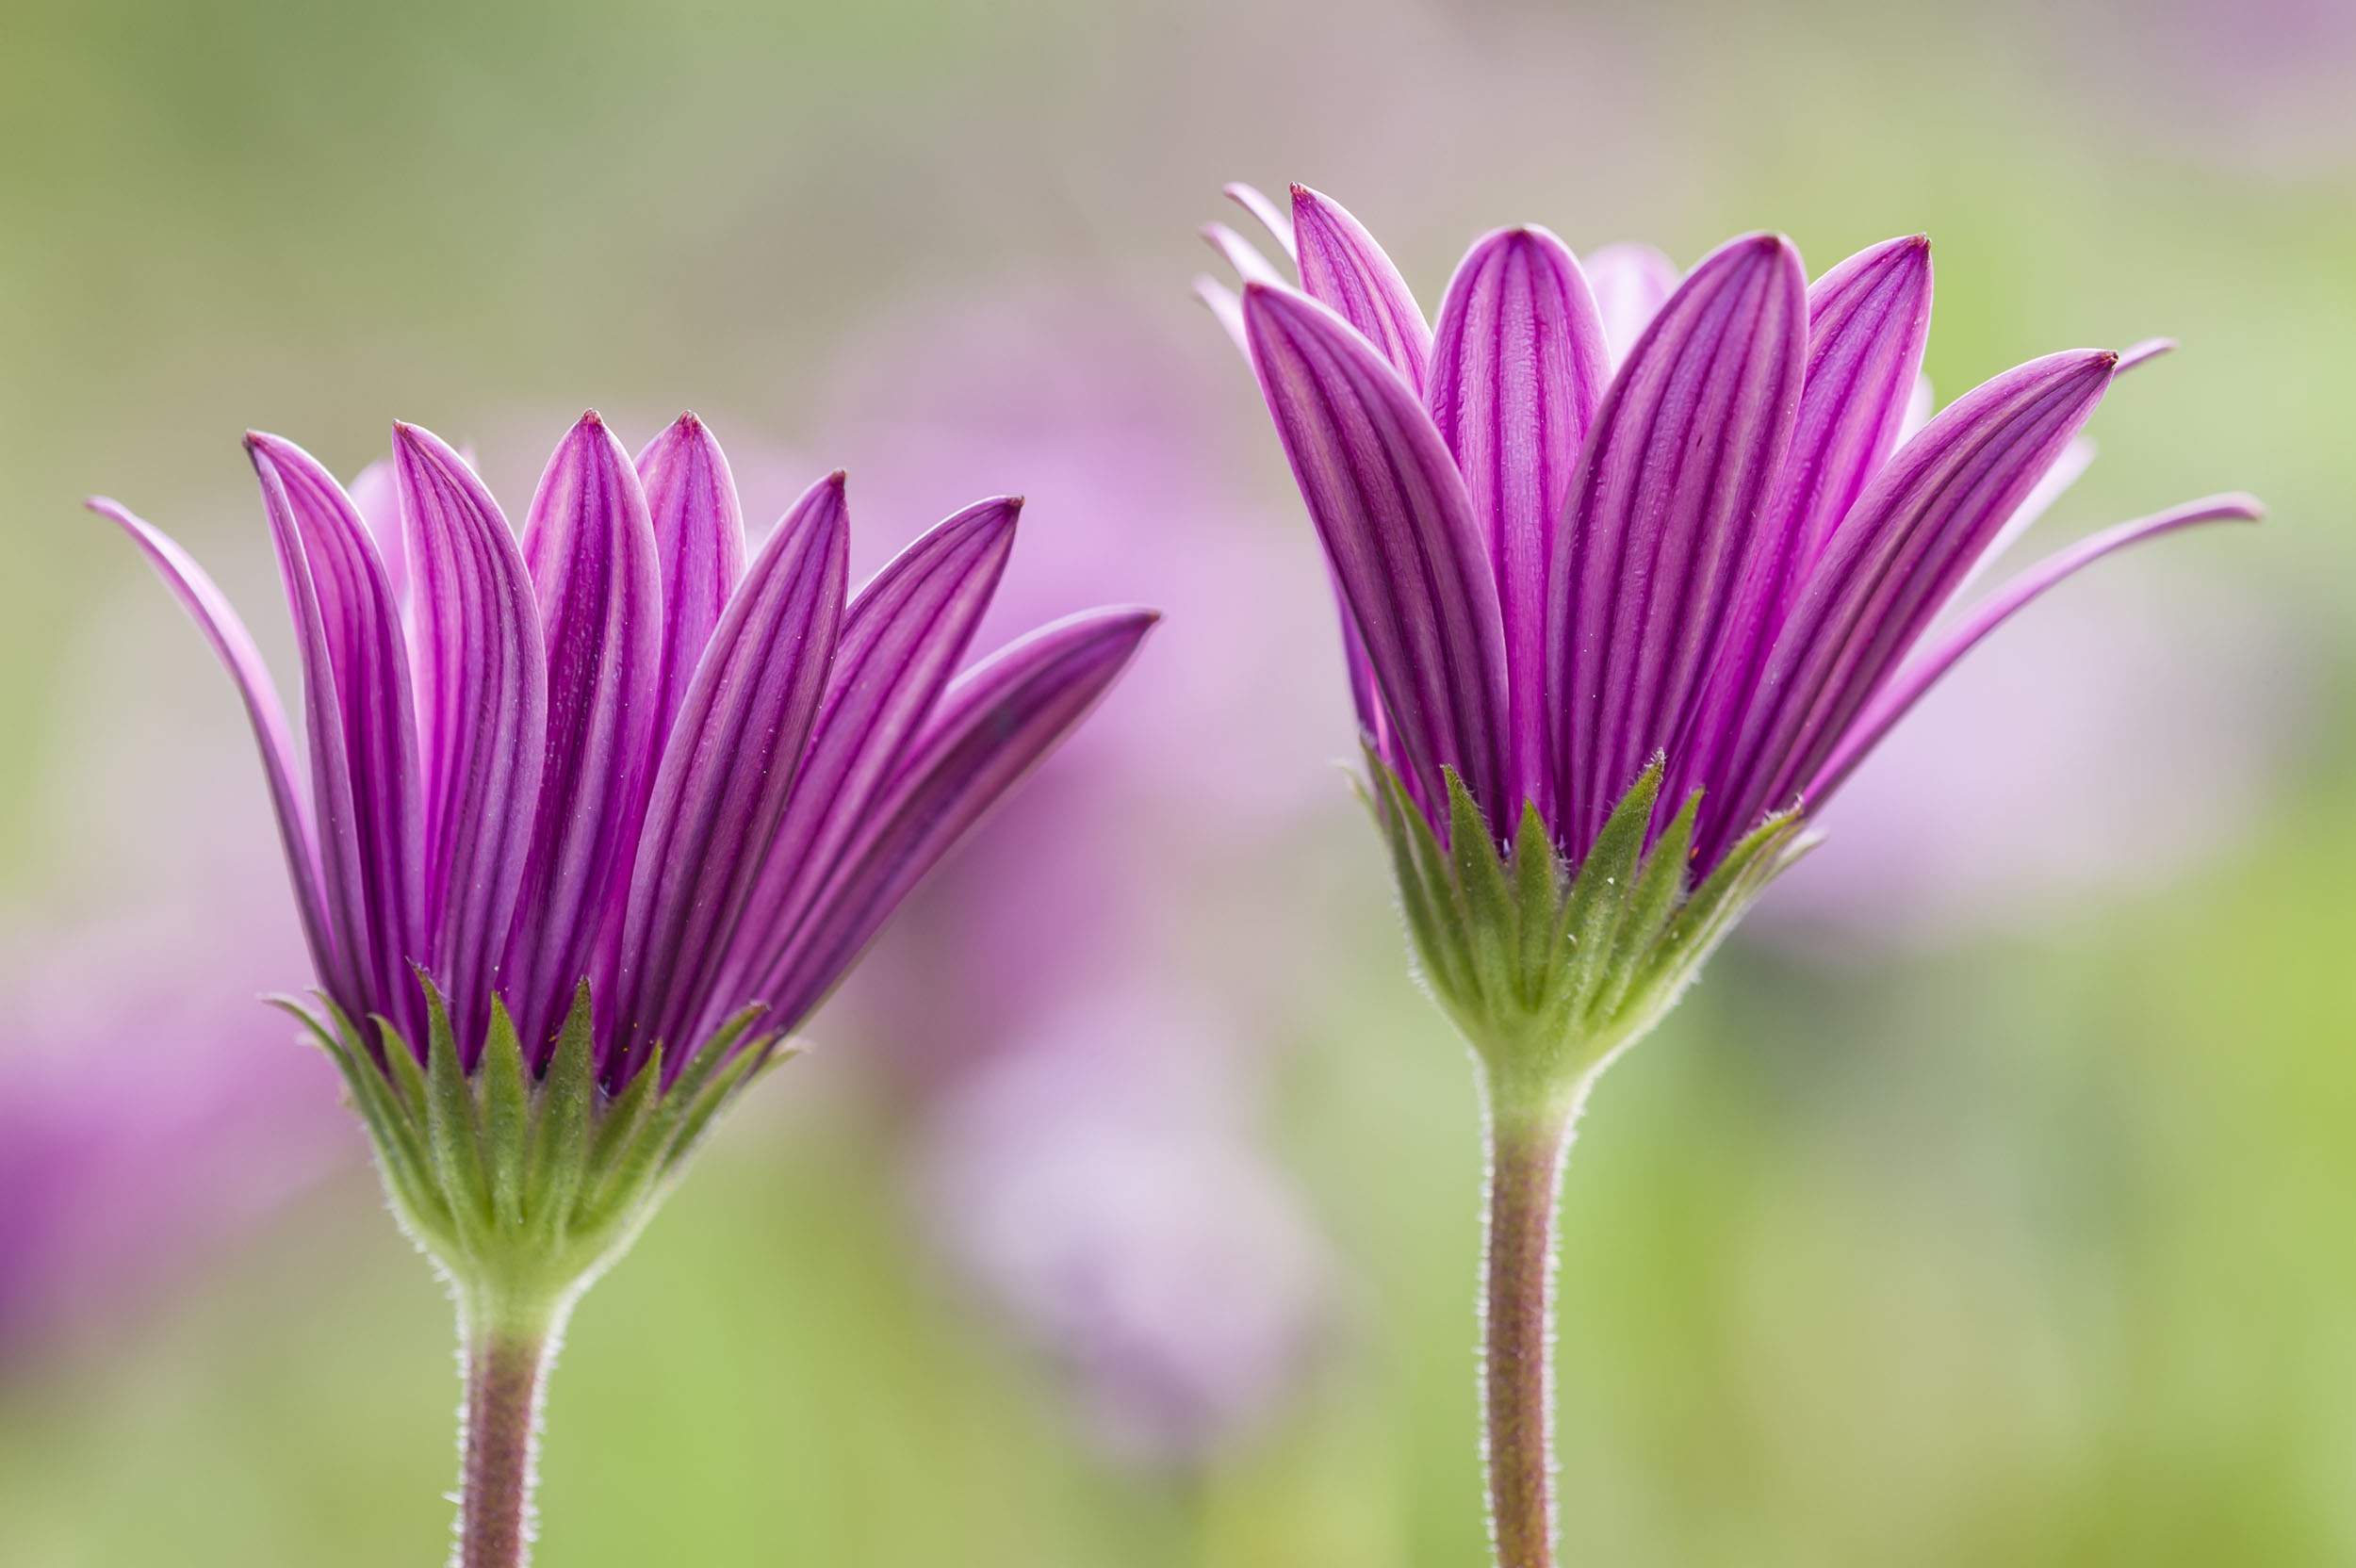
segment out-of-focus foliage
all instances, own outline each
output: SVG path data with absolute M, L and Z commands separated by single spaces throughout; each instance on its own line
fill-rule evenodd
M 138 826 L 271 853 L 256 788 L 233 697 L 138 564 L 74 506 L 103 487 L 182 533 L 283 649 L 237 433 L 277 428 L 351 473 L 400 416 L 478 437 L 502 495 L 523 491 L 515 461 L 589 402 L 642 430 L 682 406 L 819 464 L 850 346 L 938 298 L 1089 288 L 1186 342 L 1233 396 L 1205 459 L 1252 475 L 1271 523 L 1293 514 L 1243 372 L 1184 291 L 1219 181 L 1305 179 L 1349 202 L 1395 249 L 1427 302 L 1478 229 L 1534 220 L 1580 247 L 1644 237 L 1685 261 L 1746 225 L 1790 230 L 1818 270 L 1870 239 L 1925 229 L 1940 270 L 1929 370 L 1945 397 L 2033 352 L 2173 333 L 2185 350 L 2125 380 L 2091 428 L 2103 458 L 2037 531 L 2053 540 L 2188 494 L 2246 486 L 2274 507 L 2263 528 L 2154 547 L 2146 580 L 2230 608 L 2186 626 L 2247 678 L 2282 725 L 2268 773 L 2198 858 L 1899 951 L 1738 942 L 1665 1028 L 1599 1086 L 1566 1189 L 1562 1443 L 1568 1560 L 1662 1565 L 2338 1563 L 2356 1556 L 2356 1253 L 2345 1235 L 2356 1202 L 2356 752 L 2348 745 L 2356 607 L 2356 113 L 2332 96 L 2356 59 L 2345 0 L 2102 0 L 1949 8 L 1204 0 L 1205 4 L 344 5 L 6 2 L 0 29 L 0 925 L 50 932 L 143 907 Z M 850 1014 L 764 1086 L 637 1250 L 582 1307 L 553 1387 L 544 1506 L 549 1563 L 1428 1568 L 1481 1561 L 1470 1361 L 1477 1137 L 1468 1064 L 1404 972 L 1377 841 L 1340 782 L 1283 864 L 1346 923 L 1303 943 L 1266 1119 L 1331 1242 L 1342 1301 L 1305 1389 L 1270 1426 L 1182 1475 L 1111 1465 L 929 1241 L 901 1103 L 864 1072 Z M 356 1132 L 341 1171 L 267 1222 L 210 1237 L 211 1267 L 106 1303 L 0 1364 L 0 1568 L 422 1563 L 439 1552 L 451 1464 L 447 1313 L 359 1168 Z M 2091 823 L 2111 802 L 2053 776 L 2049 810 Z M 287 1032 L 258 1007 L 241 1062 L 287 1053 Z M 1995 711 L 1972 735 L 2044 761 Z

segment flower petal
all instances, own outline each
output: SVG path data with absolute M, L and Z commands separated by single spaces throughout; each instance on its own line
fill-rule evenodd
M 1248 336 L 1275 422 L 1366 652 L 1410 781 L 1424 805 L 1446 800 L 1441 768 L 1455 767 L 1493 823 L 1500 821 L 1505 670 L 1496 588 L 1461 475 L 1414 393 L 1359 334 L 1317 302 L 1287 290 L 1249 285 L 1244 297 Z
M 546 745 L 547 674 L 539 614 L 524 559 L 499 507 L 469 466 L 437 437 L 417 427 L 400 423 L 393 433 L 396 489 L 415 580 L 411 615 L 423 788 L 425 950 L 418 956 L 447 997 L 461 1059 L 470 1068 L 488 1035 L 490 989 L 514 920 L 531 841 L 532 813 L 519 806 L 538 799 Z
M 664 608 L 663 659 L 657 723 L 657 735 L 666 740 L 711 635 L 745 569 L 746 543 L 737 494 L 726 458 L 715 439 L 692 413 L 685 413 L 641 452 L 635 463 L 654 531 Z
M 1940 413 L 1873 481 L 1808 580 L 1766 660 L 1714 800 L 1704 800 L 1698 856 L 1705 867 L 1767 808 L 1794 800 L 2000 530 L 2091 414 L 2111 381 L 2116 354 L 2080 350 L 2035 360 L 1991 379 Z
M 658 1040 L 672 1048 L 691 1044 L 678 1031 L 698 1000 L 699 981 L 718 961 L 754 885 L 803 762 L 804 748 L 831 665 L 844 597 L 848 535 L 842 473 L 815 483 L 787 514 L 725 612 L 684 698 L 673 742 L 665 750 L 638 848 L 610 1020 L 608 1082 L 620 1085 L 635 1073 Z
M 1928 240 L 1917 236 L 1886 241 L 1857 253 L 1830 270 L 1808 290 L 1808 357 L 1792 443 L 1742 579 L 1743 584 L 1707 689 L 1684 737 L 1671 746 L 1662 797 L 1677 801 L 1715 779 L 1717 764 L 1755 689 L 1759 671 L 1796 592 L 1862 490 L 1895 445 L 1917 383 L 1930 318 L 1932 270 Z
M 582 416 L 553 454 L 533 499 L 522 548 L 538 597 L 548 680 L 546 760 L 517 922 L 509 939 L 501 988 L 530 1060 L 544 1060 L 576 988 L 617 944 L 630 875 L 661 743 L 655 702 L 661 669 L 663 617 L 657 547 L 635 468 L 594 411 Z
M 1013 544 L 1020 500 L 1001 497 L 965 508 L 911 544 L 859 592 L 843 621 L 826 694 L 789 805 L 767 856 L 753 899 L 732 935 L 720 980 L 711 990 L 697 1032 L 766 995 L 751 988 L 753 976 L 774 973 L 789 944 L 806 939 L 805 919 L 885 783 L 892 778 L 949 683 L 997 586 Z
M 1157 615 L 1147 610 L 1098 610 L 1071 617 L 1032 633 L 961 676 L 880 798 L 872 803 L 860 835 L 822 897 L 782 968 L 763 986 L 780 1027 L 795 1026 L 825 997 L 923 874 L 1079 723 L 1122 672 Z
M 306 940 L 321 984 L 346 1006 L 359 993 L 341 965 L 329 922 L 311 818 L 296 781 L 296 763 L 285 711 L 267 667 L 254 641 L 229 601 L 202 567 L 168 536 L 109 498 L 94 497 L 86 504 L 122 528 L 148 558 L 205 636 L 238 688 L 254 732 Z
M 252 432 L 246 439 L 272 531 L 302 647 L 324 887 L 337 944 L 356 988 L 354 1019 L 383 1013 L 421 1042 L 422 1001 L 408 966 L 423 956 L 421 908 L 421 817 L 410 678 L 401 613 L 381 559 L 358 514 L 330 473 L 299 447 L 275 436 Z
M 1435 328 L 1427 398 L 1435 426 L 1462 472 L 1474 514 L 1482 527 L 1500 602 L 1510 709 L 1508 806 L 1535 799 L 1543 815 L 1552 809 L 1545 687 L 1546 576 L 1554 533 L 1586 433 L 1610 377 L 1602 330 L 1579 264 L 1567 247 L 1542 228 L 1497 230 L 1475 244 L 1449 283 Z
M 348 495 L 376 545 L 396 600 L 406 606 L 410 596 L 409 571 L 397 482 L 391 459 L 379 459 L 367 465 L 349 484 Z
M 1420 396 L 1424 387 L 1432 335 L 1419 307 L 1391 261 L 1354 217 L 1337 204 L 1308 188 L 1297 184 L 1292 188 L 1293 225 L 1301 290 L 1331 308 L 1363 335 Z
M 1806 281 L 1797 252 L 1780 236 L 1759 234 L 1731 240 L 1699 264 L 1656 317 L 1608 391 L 1585 447 L 1550 564 L 1547 605 L 1548 694 L 1563 853 L 1578 859 L 1653 756 L 1680 738 L 1716 659 L 1793 429 L 1806 356 Z
M 1583 267 L 1604 332 L 1611 368 L 1615 368 L 1624 362 L 1659 309 L 1676 290 L 1681 275 L 1674 262 L 1656 248 L 1640 243 L 1623 242 L 1601 247 L 1585 257 Z
M 1289 257 L 1297 257 L 1297 246 L 1291 219 L 1280 205 L 1256 188 L 1245 183 L 1232 182 L 1223 187 L 1221 191 L 1259 221 Z
M 1288 282 L 1252 243 L 1224 222 L 1212 221 L 1203 225 L 1200 231 L 1202 236 L 1232 267 L 1241 282 L 1284 285 Z
M 2021 610 L 2088 564 L 2131 545 L 2210 521 L 2260 521 L 2265 507 L 2249 494 L 2233 493 L 2208 498 L 2115 526 L 2054 553 L 2004 583 L 1927 651 L 1904 665 L 1861 710 L 1801 795 L 1809 810 L 1819 808 L 1916 703 L 1966 654 Z

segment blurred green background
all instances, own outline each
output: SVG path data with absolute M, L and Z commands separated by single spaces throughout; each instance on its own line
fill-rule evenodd
M 24 929 L 138 898 L 63 832 L 56 765 L 111 613 L 171 614 L 122 542 L 76 513 L 87 491 L 120 494 L 210 559 L 248 560 L 259 532 L 236 440 L 247 425 L 286 431 L 349 473 L 400 416 L 457 435 L 623 407 L 646 429 L 679 406 L 811 457 L 844 349 L 914 302 L 991 289 L 1104 292 L 1193 350 L 1223 399 L 1219 449 L 1277 517 L 1295 505 L 1246 381 L 1186 290 L 1222 180 L 1307 181 L 1350 204 L 1430 302 L 1470 236 L 1498 221 L 1543 220 L 1579 247 L 1644 237 L 1686 263 L 1737 229 L 1784 228 L 1819 268 L 1875 237 L 1928 230 L 1941 270 L 1929 370 L 1945 395 L 2031 353 L 2170 332 L 2186 350 L 2125 384 L 2098 422 L 2103 460 L 2055 514 L 2064 531 L 2233 487 L 2271 504 L 2263 529 L 2170 543 L 2173 580 L 2255 607 L 2279 642 L 2257 677 L 2302 694 L 2261 807 L 2190 869 L 2024 925 L 1826 959 L 1756 941 L 1726 953 L 1675 1021 L 1602 1085 L 1570 1170 L 1564 1220 L 1561 1438 L 1566 1562 L 1661 1565 L 2356 1563 L 2356 17 L 2327 0 L 1605 7 L 1282 0 L 1099 6 L 1063 0 L 344 5 L 0 1 L 0 894 Z M 1339 925 L 1298 973 L 1264 1118 L 1337 1255 L 1343 1308 L 1282 1414 L 1196 1465 L 1147 1468 L 1102 1458 L 1045 1377 L 917 1239 L 892 1096 L 847 1069 L 775 1077 L 574 1324 L 543 1461 L 546 1563 L 1463 1568 L 1483 1561 L 1470 1374 L 1478 1114 L 1463 1054 L 1406 980 L 1375 845 L 1338 783 L 1288 875 L 1325 878 Z M 353 1137 L 319 1182 L 147 1300 L 101 1310 L 0 1368 L 0 1566 L 424 1564 L 443 1549 L 455 1387 L 437 1290 L 382 1213 Z M 223 571 L 253 620 L 276 628 L 266 566 Z M 241 745 L 227 689 L 192 718 Z M 194 635 L 139 655 L 202 667 Z M 2065 822 L 2115 808 L 2055 792 Z M 172 777 L 164 745 L 125 763 Z

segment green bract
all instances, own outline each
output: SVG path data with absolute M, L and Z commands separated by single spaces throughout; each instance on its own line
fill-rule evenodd
M 1557 854 L 1535 805 L 1526 805 L 1511 850 L 1500 855 L 1492 830 L 1453 769 L 1446 770 L 1450 826 L 1446 845 L 1389 767 L 1369 755 L 1375 813 L 1390 844 L 1406 923 L 1427 986 L 1473 1045 L 1497 1092 L 1533 1109 L 1547 1101 L 1566 1109 L 1596 1070 L 1659 1022 L 1744 910 L 1808 845 L 1796 812 L 1772 817 L 1739 841 L 1698 888 L 1690 886 L 1688 868 L 1699 792 L 1690 797 L 1647 854 L 1644 843 L 1661 786 L 1662 766 L 1657 759 L 1617 805 L 1581 864 L 1573 868 Z
M 720 1109 L 782 1054 L 775 1037 L 749 1034 L 762 1009 L 748 1006 L 700 1043 L 666 1088 L 661 1048 L 617 1096 L 601 1086 L 595 1070 L 590 988 L 581 983 L 547 1068 L 533 1080 L 507 1010 L 495 999 L 485 1045 L 473 1073 L 463 1071 L 443 997 L 423 979 L 431 1033 L 424 1067 L 396 1029 L 379 1018 L 382 1049 L 372 1049 L 341 1008 L 322 996 L 328 1022 L 288 998 L 280 1004 L 307 1024 L 343 1076 L 375 1147 L 391 1206 L 410 1235 L 445 1269 L 467 1312 L 493 1322 L 559 1319 L 572 1298 L 625 1250 L 671 1187 Z

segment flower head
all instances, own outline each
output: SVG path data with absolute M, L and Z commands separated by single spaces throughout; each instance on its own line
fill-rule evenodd
M 2066 450 L 2120 368 L 2159 349 L 2054 353 L 1993 377 L 1900 441 L 1927 335 L 1932 279 L 1928 241 L 1914 236 L 1867 248 L 1809 285 L 1792 242 L 1765 233 L 1730 239 L 1675 283 L 1656 253 L 1618 246 L 1595 257 L 1599 287 L 1559 238 L 1537 227 L 1497 230 L 1474 244 L 1429 325 L 1393 265 L 1355 220 L 1331 200 L 1296 186 L 1289 222 L 1263 199 L 1249 201 L 1297 262 L 1298 288 L 1228 229 L 1211 232 L 1245 280 L 1240 296 L 1207 282 L 1203 291 L 1250 357 L 1333 571 L 1358 708 L 1427 977 L 1476 1038 L 1578 1034 L 1585 1063 L 1649 1026 L 1742 906 L 1798 849 L 1800 827 L 1934 681 L 1998 624 L 2083 565 L 2127 544 L 2204 520 L 2258 516 L 2249 497 L 2214 497 L 2101 533 L 2015 578 L 1935 638 L 1926 635 Z
M 847 518 L 841 473 L 811 486 L 750 562 L 727 461 L 706 428 L 685 415 L 633 462 L 594 412 L 576 423 L 547 466 L 519 541 L 467 462 L 425 430 L 397 425 L 391 463 L 351 494 L 291 442 L 248 437 L 303 659 L 310 789 L 301 787 L 286 718 L 250 637 L 215 586 L 174 543 L 110 500 L 91 504 L 131 532 L 201 625 L 240 686 L 257 737 L 327 1017 L 319 1027 L 374 1135 L 398 1207 L 435 1256 L 460 1274 L 541 1224 L 529 1269 L 578 1279 L 629 1233 L 712 1115 L 832 988 L 901 897 L 968 827 L 1079 721 L 1126 664 L 1154 616 L 1140 610 L 1096 611 L 1052 624 L 957 673 L 1011 546 L 1019 501 L 986 500 L 941 523 L 853 595 L 846 591 Z

